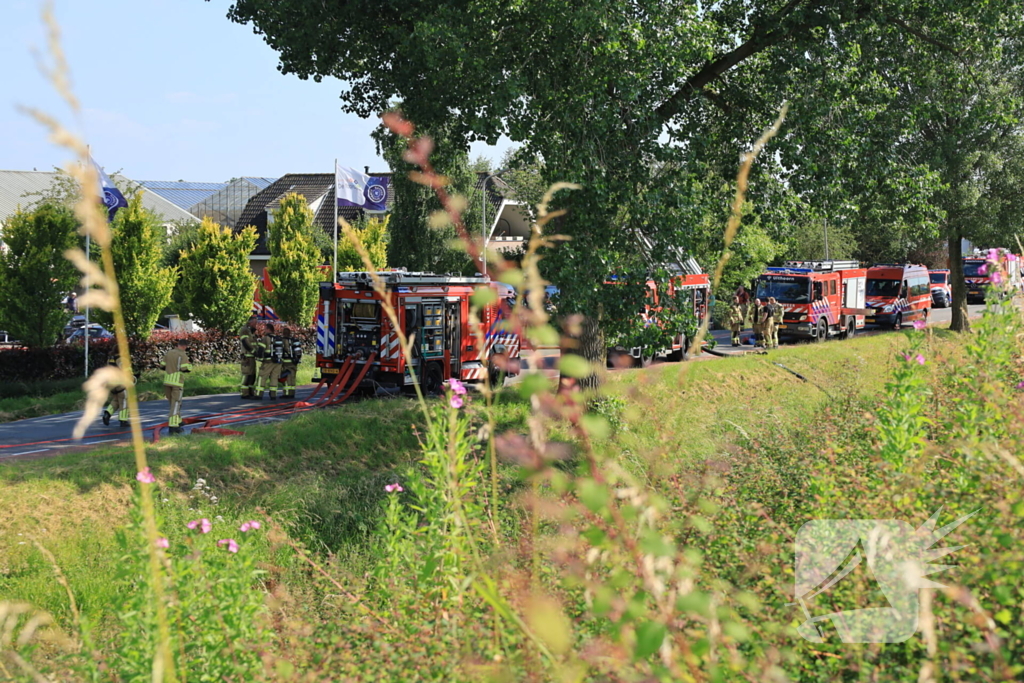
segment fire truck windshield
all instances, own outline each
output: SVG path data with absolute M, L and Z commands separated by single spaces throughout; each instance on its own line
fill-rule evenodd
M 963 262 L 963 273 L 965 277 L 983 277 L 984 275 L 980 274 L 979 269 L 987 262 L 984 260 L 978 260 L 966 261 Z
M 895 297 L 899 295 L 902 283 L 900 280 L 868 279 L 866 285 L 866 295 L 877 297 Z
M 945 284 L 947 281 L 948 273 L 930 273 L 930 282 L 937 284 Z
M 765 300 L 772 296 L 780 303 L 806 304 L 810 302 L 808 284 L 808 279 L 804 277 L 776 276 L 766 276 L 759 279 L 757 284 L 756 297 Z

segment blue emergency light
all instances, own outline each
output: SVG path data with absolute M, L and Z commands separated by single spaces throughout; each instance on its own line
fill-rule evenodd
M 771 273 L 792 273 L 807 274 L 815 272 L 813 269 L 805 268 L 777 267 L 768 267 L 766 270 Z

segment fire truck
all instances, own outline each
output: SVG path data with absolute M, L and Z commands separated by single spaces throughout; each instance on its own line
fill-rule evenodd
M 702 322 L 708 311 L 710 288 L 710 279 L 706 273 L 695 273 L 681 273 L 670 276 L 666 285 L 659 290 L 658 283 L 652 279 L 648 279 L 646 284 L 648 290 L 645 304 L 640 316 L 642 325 L 661 325 L 659 315 L 663 309 L 662 296 L 686 298 L 685 308 L 691 311 L 698 325 Z M 672 339 L 669 347 L 657 350 L 640 347 L 633 347 L 629 349 L 619 345 L 611 345 L 608 356 L 608 364 L 612 367 L 622 367 L 629 364 L 640 367 L 648 365 L 656 356 L 664 356 L 667 361 L 676 362 L 687 358 L 692 340 L 685 331 L 680 330 Z M 622 357 L 628 354 L 630 358 L 623 362 Z M 613 279 L 605 284 L 616 284 Z
M 991 283 L 991 270 L 997 267 L 987 261 L 987 250 L 976 250 L 972 256 L 963 256 L 963 271 L 967 294 L 967 303 L 984 303 L 987 288 Z M 1019 291 L 1022 287 L 1021 264 L 1020 258 L 1009 259 L 1010 253 L 1000 249 L 999 259 L 1008 279 L 1008 283 L 1014 291 Z
M 483 277 L 463 277 L 396 270 L 376 273 L 386 286 L 386 299 L 395 310 L 401 330 L 413 340 L 412 363 L 408 363 L 402 351 L 396 329 L 382 307 L 382 297 L 374 290 L 372 275 L 367 272 L 342 272 L 335 283 L 321 283 L 317 313 L 317 366 L 323 382 L 347 386 L 346 392 L 359 387 L 392 393 L 419 382 L 428 393 L 439 393 L 444 382 L 452 378 L 470 382 L 483 381 L 488 373 L 492 380 L 497 380 L 502 370 L 511 376 L 518 372 L 520 341 L 518 335 L 507 328 L 514 300 L 512 288 Z M 470 299 L 478 287 L 490 286 L 499 297 L 482 311 L 482 320 L 475 324 L 470 322 Z M 484 331 L 484 351 L 481 355 L 476 341 L 479 329 Z
M 788 261 L 781 267 L 769 267 L 757 280 L 756 297 L 764 301 L 773 296 L 784 309 L 783 321 L 779 328 L 779 337 L 810 339 L 819 342 L 833 336 L 848 338 L 864 327 L 865 315 L 869 313 L 865 305 L 867 270 L 856 261 Z

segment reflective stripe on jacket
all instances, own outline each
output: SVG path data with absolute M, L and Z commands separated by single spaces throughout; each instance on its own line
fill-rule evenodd
M 183 387 L 183 380 L 182 373 L 188 372 L 192 369 L 187 356 L 183 351 L 176 349 L 172 349 L 165 354 L 162 363 L 163 368 L 165 371 L 164 384 L 168 386 Z

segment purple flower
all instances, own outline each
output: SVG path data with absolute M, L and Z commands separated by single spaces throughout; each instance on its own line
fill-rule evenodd
M 385 491 L 389 493 L 396 492 L 400 492 L 404 491 L 403 487 L 399 483 L 390 484 L 385 486 Z
M 986 275 L 988 271 L 988 265 L 987 263 L 980 266 L 977 271 L 978 275 Z
M 461 396 L 467 393 L 465 386 L 457 379 L 452 379 L 448 380 L 449 385 L 454 394 Z
M 237 542 L 233 539 L 222 539 L 217 542 L 217 545 L 220 546 L 226 545 L 229 552 L 233 553 L 237 553 L 239 549 Z
M 1020 381 L 1022 382 L 1018 382 L 1015 386 L 1016 389 L 1020 390 L 1024 390 L 1024 381 Z
M 158 548 L 166 549 L 169 548 L 169 542 L 167 538 L 162 537 L 157 539 L 155 543 Z
M 926 361 L 923 355 L 919 354 L 917 354 L 915 358 L 915 361 L 920 365 L 924 365 Z
M 987 260 L 994 262 L 998 262 L 999 258 L 999 250 L 995 248 L 992 248 L 988 250 Z
M 143 470 L 137 473 L 136 478 L 139 482 L 151 484 L 157 482 L 149 467 L 145 467 Z
M 993 272 L 990 277 L 992 283 L 996 285 L 1001 284 L 1003 277 L 1000 272 Z
M 927 325 L 924 320 L 916 320 L 912 323 L 915 330 L 921 330 L 925 329 Z
M 187 523 L 187 527 L 190 529 L 194 529 L 199 528 L 200 532 L 204 534 L 209 533 L 212 529 L 212 524 L 209 519 L 205 518 L 198 520 L 194 520 Z
M 252 530 L 258 530 L 261 526 L 260 521 L 251 521 L 243 523 L 240 527 L 240 531 L 245 532 Z
M 461 396 L 457 395 L 452 395 L 450 398 L 450 404 L 452 408 L 458 409 L 463 406 L 463 400 Z

